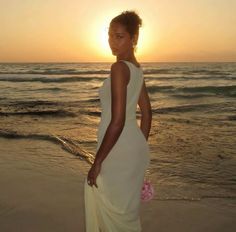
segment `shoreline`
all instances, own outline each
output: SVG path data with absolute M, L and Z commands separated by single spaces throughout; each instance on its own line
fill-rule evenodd
M 83 186 L 85 174 L 90 166 L 86 163 L 63 151 L 60 146 L 45 141 L 21 140 L 1 139 L 2 143 L 0 147 L 0 184 L 1 188 L 0 201 L 0 232 L 7 232 L 85 232 L 84 197 L 84 191 Z M 179 200 L 160 200 L 156 199 L 149 202 L 141 203 L 140 213 L 143 232 L 232 232 L 236 230 L 235 219 L 236 214 L 235 205 L 235 199 L 213 199 L 207 198 L 199 201 Z

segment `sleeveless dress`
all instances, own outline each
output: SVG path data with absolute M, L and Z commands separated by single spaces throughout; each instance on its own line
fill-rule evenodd
M 88 185 L 86 176 L 84 183 L 85 222 L 86 228 L 86 232 L 138 232 L 142 231 L 140 216 L 140 198 L 142 186 L 144 179 L 145 172 L 148 167 L 150 162 L 149 151 L 149 146 L 140 128 L 136 119 L 136 113 L 137 105 L 143 81 L 143 72 L 141 68 L 137 67 L 132 63 L 128 61 L 122 60 L 129 67 L 130 73 L 130 79 L 127 88 L 126 118 L 124 127 L 117 141 L 101 164 L 101 170 L 96 180 L 98 187 Z M 99 89 L 99 96 L 101 104 L 101 119 L 98 127 L 97 138 L 97 146 L 96 151 L 98 150 L 111 119 L 111 88 L 110 77 L 107 77 Z

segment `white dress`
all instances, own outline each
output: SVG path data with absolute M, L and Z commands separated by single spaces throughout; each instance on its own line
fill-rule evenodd
M 97 183 L 98 187 L 87 185 L 87 175 L 84 181 L 85 218 L 86 232 L 138 232 L 142 231 L 140 217 L 140 195 L 146 169 L 148 168 L 150 162 L 149 151 L 149 146 L 140 128 L 136 119 L 136 112 L 138 100 L 143 82 L 143 73 L 142 69 L 137 67 L 131 62 L 122 60 L 129 67 L 130 73 L 130 79 L 127 88 L 126 121 L 123 129 L 117 141 L 105 159 L 103 160 L 100 173 L 97 177 Z M 101 104 L 101 120 L 99 124 L 97 136 L 98 140 L 96 152 L 98 149 L 111 119 L 111 94 L 110 77 L 104 80 L 103 84 L 99 89 L 99 96 Z

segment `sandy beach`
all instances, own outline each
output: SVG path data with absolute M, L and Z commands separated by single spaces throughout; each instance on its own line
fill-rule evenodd
M 0 231 L 3 232 L 64 232 L 85 232 L 84 217 L 83 206 L 84 208 L 83 196 L 82 179 L 75 183 L 68 183 L 65 179 L 57 182 L 47 179 L 39 178 L 34 187 L 27 190 L 17 189 L 18 202 L 20 206 L 17 210 L 13 210 L 16 192 L 11 191 L 8 195 L 8 201 L 1 205 L 5 211 L 1 212 L 0 223 Z M 203 201 L 199 202 L 179 201 L 155 201 L 157 200 L 146 203 L 142 203 L 141 210 L 141 219 L 143 228 L 143 232 L 204 232 L 232 232 L 236 230 L 235 219 L 235 209 L 230 209 L 225 207 L 223 202 L 219 200 Z M 35 187 L 41 184 L 40 188 Z
M 0 232 L 85 232 L 84 217 L 83 184 L 84 176 L 90 165 L 85 163 L 81 164 L 80 160 L 64 151 L 60 147 L 49 142 L 24 140 L 6 139 L 1 139 L 0 142 L 6 146 L 1 146 L 1 157 L 0 184 L 1 188 L 0 201 Z M 154 200 L 141 204 L 141 219 L 143 228 L 143 232 L 209 232 L 232 232 L 236 230 L 235 219 L 236 214 L 234 201 L 217 199 L 206 199 L 198 201 L 180 200 Z M 35 153 L 36 160 L 30 156 L 25 155 L 24 149 L 32 149 Z M 58 164 L 52 166 L 52 161 Z M 9 162 L 14 159 L 14 162 Z
M 80 232 L 85 231 L 83 206 L 83 196 L 82 179 L 76 184 L 68 184 L 65 179 L 59 182 L 55 182 L 40 178 L 44 184 L 43 188 L 33 188 L 29 191 L 18 189 L 18 201 L 21 196 L 21 206 L 16 210 L 12 210 L 15 200 L 15 192 L 10 192 L 8 196 L 8 201 L 1 205 L 5 208 L 5 212 L 1 212 L 0 223 L 0 232 L 42 232 Z M 235 219 L 235 209 L 225 208 L 223 202 L 217 200 L 199 202 L 171 201 L 153 201 L 146 203 L 142 203 L 141 210 L 141 219 L 144 232 L 195 232 L 200 232 L 204 231 L 211 232 L 232 232 L 236 230 Z M 34 195 L 33 199 L 29 197 Z M 40 184 L 39 179 L 37 184 Z

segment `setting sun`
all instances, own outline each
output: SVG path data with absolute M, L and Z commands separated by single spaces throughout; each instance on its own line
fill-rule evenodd
M 94 44 L 94 47 L 99 54 L 101 54 L 101 56 L 105 58 L 105 57 L 113 55 L 111 53 L 111 52 L 108 41 L 108 32 L 109 24 L 108 20 L 97 25 L 95 23 L 94 27 L 94 31 L 91 33 L 94 33 L 93 37 L 92 35 L 93 41 L 90 42 Z
M 108 29 L 111 19 L 126 10 L 134 10 L 139 14 L 143 21 L 139 36 L 136 53 L 137 57 L 142 61 L 232 61 L 236 60 L 236 48 L 235 44 L 236 36 L 236 31 L 234 28 L 236 17 L 234 10 L 236 6 L 236 2 L 227 3 L 227 1 L 219 1 L 213 6 L 206 1 L 176 1 L 170 2 L 162 0 L 159 1 L 147 0 L 147 2 L 130 0 L 124 4 L 122 1 L 107 1 L 103 0 L 96 2 L 89 0 L 82 2 L 78 0 L 64 1 L 66 0 L 51 1 L 44 3 L 38 0 L 32 1 L 20 1 L 13 0 L 9 1 L 0 1 L 0 26 L 1 30 L 0 39 L 0 62 L 52 62 L 60 61 L 64 62 L 109 61 L 115 60 L 108 43 Z M 220 10 L 222 17 L 218 18 Z

